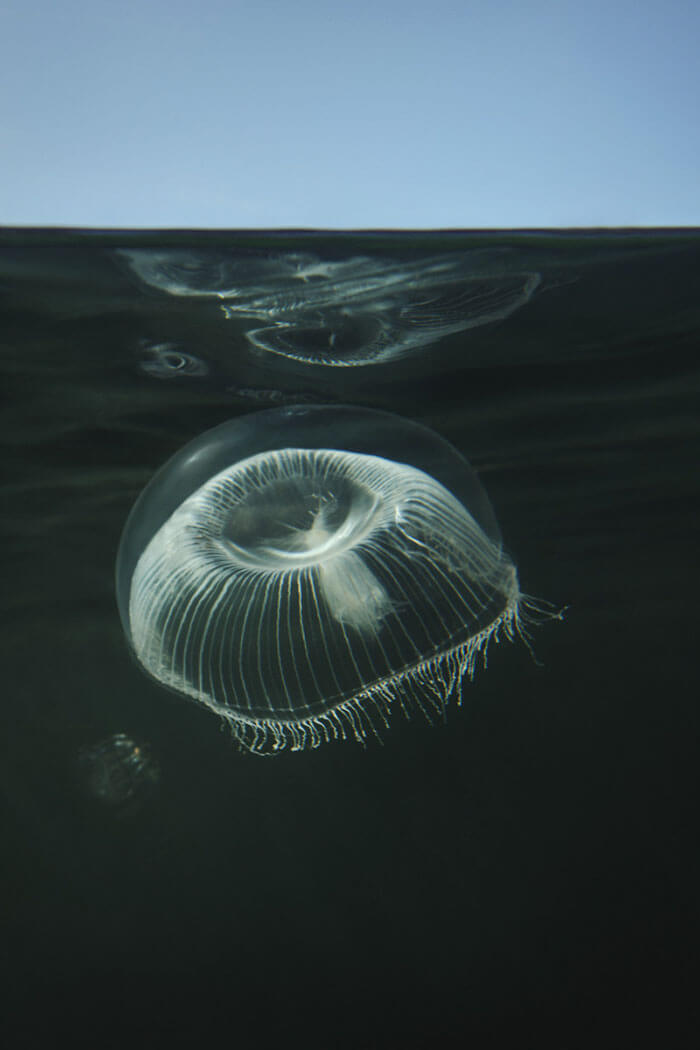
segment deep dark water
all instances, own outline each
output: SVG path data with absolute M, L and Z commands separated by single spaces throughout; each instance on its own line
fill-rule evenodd
M 700 423 L 700 233 L 688 231 L 355 235 L 298 234 L 88 233 L 8 230 L 0 233 L 4 567 L 2 761 L 6 1018 L 110 1045 L 167 1034 L 203 1037 L 223 1024 L 240 1045 L 274 1045 L 302 1037 L 306 1046 L 438 1046 L 478 1037 L 478 1045 L 534 1045 L 550 1034 L 559 1047 L 618 1045 L 659 1022 L 667 1045 L 694 1009 L 699 923 L 696 813 L 698 721 L 696 664 Z M 444 725 L 396 718 L 382 746 L 339 745 L 268 759 L 239 753 L 211 715 L 148 682 L 126 652 L 114 600 L 113 561 L 126 513 L 155 469 L 191 437 L 235 415 L 296 401 L 347 403 L 382 409 L 425 423 L 454 443 L 480 473 L 527 592 L 569 607 L 565 621 L 545 624 L 533 635 L 537 665 L 523 645 L 498 645 Z M 119 732 L 142 747 L 157 770 L 148 789 L 108 805 L 92 788 L 80 758 Z

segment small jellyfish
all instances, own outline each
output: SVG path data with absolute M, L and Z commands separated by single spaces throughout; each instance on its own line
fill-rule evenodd
M 381 734 L 395 708 L 443 713 L 451 696 L 460 702 L 463 679 L 471 679 L 491 640 L 527 636 L 527 622 L 540 608 L 520 592 L 516 568 L 504 550 L 492 508 L 471 467 L 453 447 L 425 427 L 382 412 L 345 407 L 301 405 L 256 413 L 213 428 L 183 448 L 158 472 L 136 502 L 124 530 L 117 559 L 117 596 L 125 634 L 142 668 L 159 683 L 202 704 L 227 721 L 241 745 L 256 753 L 313 747 L 333 739 Z
M 158 782 L 160 776 L 159 767 L 152 757 L 148 746 L 131 738 L 122 731 L 93 745 L 83 748 L 79 755 L 79 761 L 87 791 L 99 801 L 111 807 L 119 808 L 139 800 Z

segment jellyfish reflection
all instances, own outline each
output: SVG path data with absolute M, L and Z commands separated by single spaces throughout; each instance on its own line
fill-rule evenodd
M 337 301 L 318 306 L 311 299 L 308 306 L 285 312 L 276 310 L 273 324 L 247 331 L 247 338 L 254 348 L 311 364 L 341 367 L 375 364 L 397 359 L 434 343 L 447 336 L 505 319 L 529 300 L 541 281 L 538 274 L 459 276 L 440 273 L 441 267 L 427 267 L 423 275 L 404 274 L 404 280 L 388 281 L 388 287 L 345 286 L 336 288 Z M 237 314 L 237 308 L 228 303 L 221 305 L 228 318 Z
M 311 253 L 283 253 L 267 257 L 230 257 L 215 253 L 136 249 L 119 253 L 141 281 L 170 295 L 217 299 L 226 318 L 262 322 L 246 329 L 246 337 L 255 351 L 280 355 L 309 364 L 342 367 L 376 364 L 398 358 L 450 335 L 503 320 L 528 302 L 541 282 L 539 273 L 509 271 L 498 253 L 464 252 L 401 262 L 385 258 L 359 256 L 340 261 L 324 260 Z
M 226 720 L 243 746 L 264 753 L 290 746 L 295 751 L 349 735 L 360 741 L 388 724 L 394 708 L 444 711 L 450 696 L 460 700 L 463 680 L 470 679 L 493 638 L 523 636 L 531 604 L 520 592 L 516 569 L 503 548 L 490 504 L 470 467 L 452 447 L 424 428 L 382 413 L 347 408 L 299 406 L 256 414 L 213 429 L 183 449 L 156 476 L 135 505 L 124 532 L 117 563 L 118 596 L 125 633 L 142 667 L 162 684 L 205 705 Z M 343 439 L 344 448 L 327 448 L 330 438 Z

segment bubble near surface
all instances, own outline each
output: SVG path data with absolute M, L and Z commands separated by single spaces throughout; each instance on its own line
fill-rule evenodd
M 142 355 L 139 364 L 140 370 L 155 378 L 165 380 L 206 376 L 209 370 L 206 362 L 183 350 L 174 343 L 162 343 L 160 344 L 145 344 L 142 349 Z
M 258 413 L 214 429 L 187 446 L 166 465 L 143 494 L 127 522 L 117 562 L 117 591 L 126 634 L 142 667 L 160 683 L 203 704 L 226 720 L 243 746 L 257 752 L 304 748 L 349 735 L 361 741 L 387 724 L 394 707 L 442 711 L 453 693 L 459 700 L 463 677 L 471 675 L 493 636 L 522 634 L 522 602 L 516 569 L 503 550 L 491 508 L 471 468 L 453 448 L 423 427 L 376 411 L 306 406 Z M 335 435 L 344 437 L 345 448 L 325 447 Z

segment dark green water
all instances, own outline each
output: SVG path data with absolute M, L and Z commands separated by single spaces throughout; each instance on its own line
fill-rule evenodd
M 2 717 L 3 888 L 6 1016 L 110 1046 L 178 1033 L 206 1041 L 222 1024 L 237 1044 L 318 1046 L 499 1045 L 537 1045 L 546 1029 L 560 1047 L 616 1045 L 657 1018 L 670 1025 L 692 1005 L 699 928 L 696 811 L 698 740 L 697 610 L 700 431 L 700 233 L 693 231 L 402 234 L 106 233 L 0 230 L 0 349 L 2 365 L 3 692 Z M 220 422 L 265 408 L 300 403 L 350 404 L 389 411 L 432 427 L 471 461 L 488 493 L 526 592 L 569 607 L 565 621 L 545 624 L 533 636 L 538 666 L 523 645 L 499 645 L 443 725 L 396 718 L 383 746 L 346 743 L 269 759 L 242 754 L 210 714 L 148 681 L 127 653 L 114 599 L 114 559 L 126 514 L 153 472 L 188 440 Z M 137 743 L 149 776 L 139 779 L 130 745 L 105 744 L 117 734 Z

